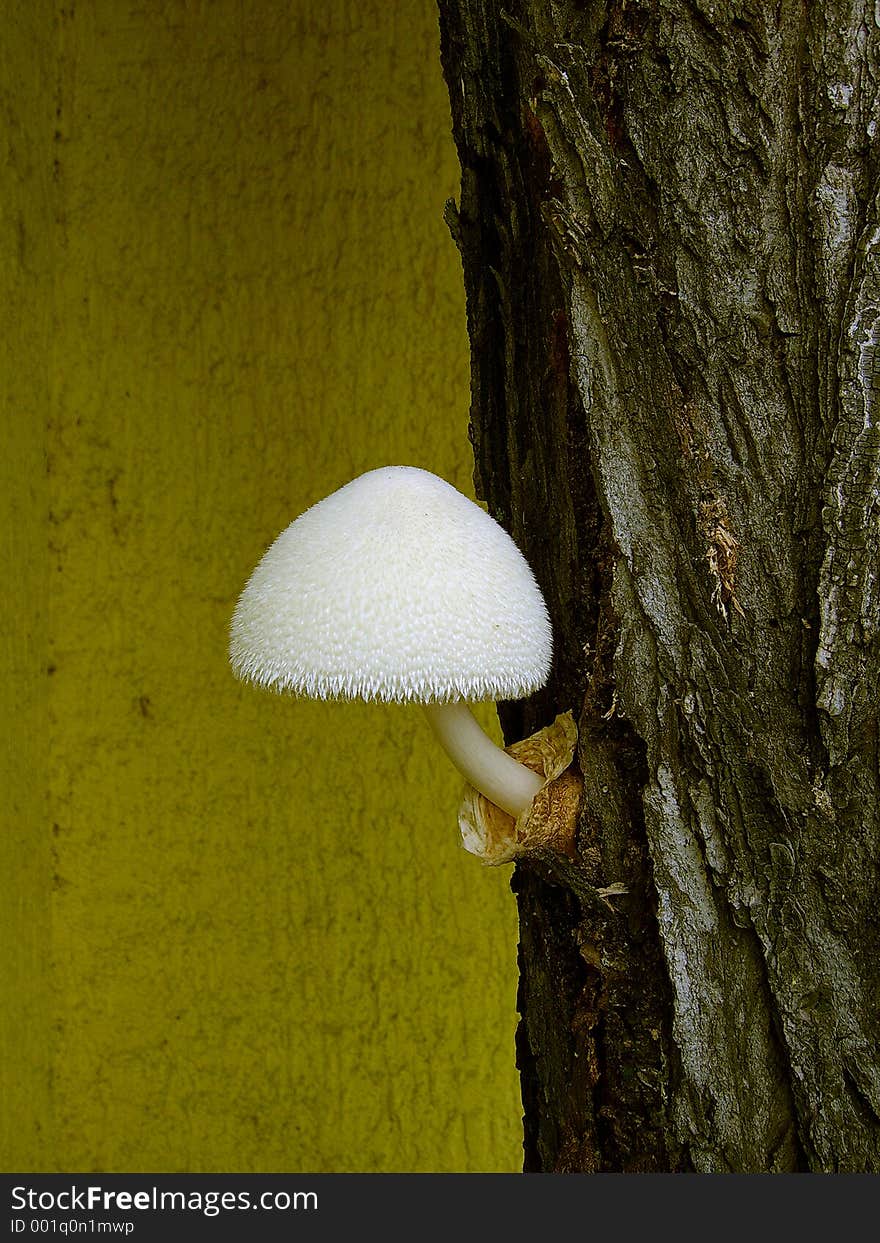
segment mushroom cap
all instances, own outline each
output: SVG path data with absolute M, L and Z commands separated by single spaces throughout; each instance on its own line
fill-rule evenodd
M 311 507 L 278 536 L 253 572 L 235 608 L 231 626 L 230 659 L 236 675 L 271 689 L 325 699 L 361 697 L 368 700 L 436 702 L 524 697 L 541 687 L 548 677 L 552 653 L 552 633 L 545 603 L 529 566 L 509 535 L 486 513 L 444 480 L 417 467 L 395 466 L 369 471 Z

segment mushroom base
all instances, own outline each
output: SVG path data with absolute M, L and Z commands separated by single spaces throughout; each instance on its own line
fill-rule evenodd
M 522 856 L 552 853 L 574 859 L 577 824 L 583 789 L 582 777 L 572 765 L 577 741 L 577 729 L 571 713 L 567 712 L 557 717 L 554 723 L 526 739 L 511 745 L 510 751 L 533 769 L 539 782 L 539 791 L 528 807 L 515 817 L 506 814 L 471 786 L 466 787 L 459 812 L 459 824 L 463 847 L 489 865 L 504 864 Z

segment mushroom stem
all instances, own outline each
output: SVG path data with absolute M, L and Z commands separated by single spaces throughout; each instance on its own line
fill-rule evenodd
M 468 782 L 493 803 L 515 818 L 530 805 L 543 783 L 537 775 L 497 746 L 480 727 L 464 701 L 423 704 L 428 720 L 436 736 L 455 766 Z

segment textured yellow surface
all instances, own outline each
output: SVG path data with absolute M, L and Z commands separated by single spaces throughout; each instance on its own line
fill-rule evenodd
M 520 1167 L 520 1111 L 514 1062 L 515 912 L 506 870 L 486 871 L 460 849 L 455 821 L 460 784 L 415 709 L 317 704 L 273 697 L 235 683 L 226 660 L 227 626 L 236 595 L 270 539 L 301 510 L 357 473 L 388 462 L 425 466 L 470 492 L 466 339 L 459 263 L 440 216 L 458 181 L 431 1 L 93 2 L 60 8 L 37 4 L 4 31 L 4 124 L 15 185 L 3 209 L 26 219 L 24 250 L 4 235 L 4 259 L 26 314 L 12 318 L 21 343 L 3 345 L 17 384 L 4 468 L 27 533 L 1 544 L 21 588 L 7 653 L 19 676 L 0 685 L 4 714 L 17 733 L 3 751 L 8 780 L 2 931 L 9 955 L 0 1057 L 14 1094 L 0 1130 L 2 1168 L 127 1170 L 512 1170 Z
M 46 684 L 47 608 L 49 569 L 46 558 L 47 502 L 44 465 L 49 388 L 47 356 L 51 328 L 52 220 L 50 203 L 53 46 L 44 36 L 47 19 L 51 33 L 51 6 L 39 2 L 5 14 L 0 49 L 0 271 L 4 283 L 0 307 L 0 395 L 0 502 L 4 508 L 0 535 L 0 714 L 0 805 L 4 812 L 0 826 L 0 1168 L 37 1166 L 47 1158 L 52 1008 L 49 994 L 51 839 L 46 783 L 48 730 Z

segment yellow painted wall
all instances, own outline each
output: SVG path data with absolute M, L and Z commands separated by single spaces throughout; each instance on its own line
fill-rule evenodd
M 52 310 L 52 212 L 50 199 L 54 53 L 51 4 L 39 0 L 6 15 L 0 40 L 0 280 L 0 502 L 4 519 L 0 525 L 0 858 L 0 1168 L 38 1168 L 47 1158 L 52 1010 L 49 979 L 52 842 L 48 806 L 48 708 L 46 688 L 48 582 L 45 453 L 49 399 L 48 353 Z
M 3 533 L 3 574 L 17 584 L 2 650 L 16 676 L 0 681 L 4 722 L 3 990 L 0 1061 L 5 1078 L 0 1167 L 39 1170 L 514 1170 L 520 1167 L 520 1109 L 514 1059 L 516 918 L 506 870 L 484 870 L 459 847 L 455 819 L 459 782 L 414 709 L 311 704 L 262 694 L 232 679 L 225 652 L 234 599 L 268 542 L 302 509 L 361 471 L 390 462 L 426 466 L 470 491 L 467 353 L 460 268 L 441 210 L 458 185 L 432 0 L 89 0 L 63 6 L 32 0 L 3 31 L 3 222 L 22 220 L 17 239 L 3 227 L 4 264 L 20 314 L 5 306 L 3 362 L 13 393 L 4 421 L 3 484 L 23 534 Z

